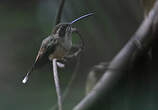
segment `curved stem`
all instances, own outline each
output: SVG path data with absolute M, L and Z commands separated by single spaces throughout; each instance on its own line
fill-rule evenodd
M 61 20 L 61 16 L 65 2 L 65 0 L 60 0 L 58 11 L 57 13 L 55 25 L 59 24 Z

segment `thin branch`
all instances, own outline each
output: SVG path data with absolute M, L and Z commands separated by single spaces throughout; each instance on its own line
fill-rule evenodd
M 62 110 L 62 103 L 61 94 L 59 81 L 57 69 L 57 65 L 56 62 L 57 64 L 56 59 L 53 59 L 52 63 L 53 65 L 53 71 L 55 84 L 57 96 L 58 105 L 58 109 L 61 110 Z
M 60 0 L 58 11 L 57 13 L 55 25 L 59 24 L 61 20 L 61 16 L 65 2 L 65 0 Z
M 77 62 L 75 66 L 75 68 L 69 81 L 66 87 L 66 88 L 63 93 L 62 98 L 62 102 L 63 104 L 65 100 L 70 92 L 71 89 L 76 78 L 78 71 L 80 63 L 80 54 L 77 58 Z M 58 104 L 57 103 L 53 105 L 50 110 L 57 110 Z
M 154 40 L 157 36 L 154 34 L 157 34 L 158 35 L 158 33 L 155 32 L 158 31 L 158 23 L 154 27 L 156 21 L 158 21 L 158 1 L 157 1 L 154 6 L 154 7 L 150 12 L 148 16 L 149 17 L 146 17 L 136 32 L 124 47 L 113 59 L 110 63 L 109 66 L 110 69 L 107 69 L 107 70 L 104 74 L 100 80 L 88 95 L 81 100 L 81 102 L 72 109 L 75 110 L 91 110 L 96 107 L 100 103 L 101 99 L 102 99 L 106 100 L 106 96 L 107 96 L 109 92 L 120 78 L 126 73 L 127 67 L 128 64 L 131 63 L 131 57 L 134 57 L 134 60 L 140 56 L 138 55 L 141 55 L 145 53 L 151 46 L 151 45 L 154 41 Z

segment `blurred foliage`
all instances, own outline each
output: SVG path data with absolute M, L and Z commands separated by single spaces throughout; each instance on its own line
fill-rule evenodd
M 34 60 L 40 45 L 42 39 L 48 36 L 52 29 L 54 24 L 56 12 L 57 11 L 59 0 L 2 0 L 0 2 L 0 48 L 1 52 L 0 57 L 0 91 L 1 95 L 0 102 L 0 110 L 49 110 L 56 101 L 56 96 L 52 71 L 52 65 L 49 64 L 39 70 L 35 71 L 31 76 L 28 83 L 24 86 L 21 82 L 22 78 L 30 67 Z M 81 57 L 81 63 L 76 80 L 70 94 L 64 104 L 64 110 L 69 110 L 76 104 L 77 104 L 84 95 L 85 91 L 85 81 L 90 67 L 102 61 L 110 61 L 128 40 L 129 38 L 135 31 L 141 22 L 143 17 L 143 13 L 138 0 L 105 0 L 101 1 L 95 0 L 81 0 L 77 1 L 73 0 L 66 0 L 66 2 L 62 16 L 62 22 L 67 22 L 87 13 L 96 11 L 95 15 L 79 22 L 73 26 L 76 27 L 80 30 L 86 43 L 86 47 Z M 145 78 L 143 77 L 134 77 L 138 75 L 132 75 L 134 76 L 125 77 L 118 85 L 111 94 L 109 100 L 110 101 L 107 105 L 109 110 L 115 110 L 120 108 L 122 110 L 140 110 L 138 109 L 147 110 L 156 110 L 156 97 L 157 95 L 154 91 L 156 86 L 151 86 L 140 78 Z M 68 63 L 65 69 L 58 70 L 62 89 L 63 92 L 74 70 L 75 60 Z M 77 41 L 76 35 L 73 35 L 73 42 Z M 151 83 L 157 85 L 154 81 Z M 148 84 L 147 88 L 144 84 Z

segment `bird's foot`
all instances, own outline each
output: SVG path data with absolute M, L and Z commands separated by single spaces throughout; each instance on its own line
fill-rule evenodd
M 60 68 L 64 68 L 65 66 L 66 65 L 60 62 L 57 62 L 57 66 Z

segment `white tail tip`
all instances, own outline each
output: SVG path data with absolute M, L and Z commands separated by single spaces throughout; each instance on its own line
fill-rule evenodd
M 27 82 L 28 78 L 28 76 L 25 76 L 25 77 L 22 82 L 24 84 Z

